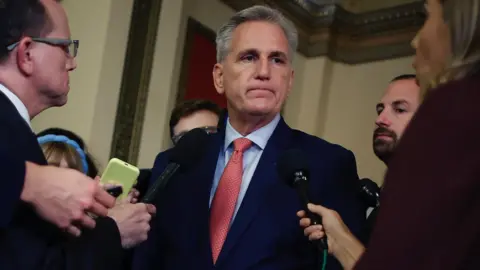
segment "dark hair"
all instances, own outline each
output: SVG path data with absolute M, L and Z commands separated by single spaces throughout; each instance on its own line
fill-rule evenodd
M 47 32 L 51 30 L 51 24 L 46 12 L 44 5 L 38 0 L 0 0 L 0 63 L 7 58 L 10 52 L 7 48 L 10 45 L 20 40 L 24 36 L 40 37 L 42 33 Z
M 417 78 L 415 74 L 403 74 L 401 75 L 400 75 L 392 79 L 390 82 L 393 82 L 401 80 L 415 79 Z
M 220 118 L 222 110 L 218 105 L 213 102 L 208 100 L 196 99 L 187 100 L 180 103 L 174 108 L 171 114 L 169 125 L 170 129 L 170 137 L 173 137 L 174 132 L 173 131 L 174 128 L 182 118 L 189 116 L 196 112 L 206 110 L 216 114 Z
M 49 134 L 56 135 L 61 135 L 65 136 L 74 141 L 84 150 L 87 163 L 88 167 L 88 170 L 87 175 L 92 178 L 96 177 L 97 176 L 99 172 L 98 168 L 95 163 L 93 158 L 87 151 L 84 140 L 78 135 L 75 133 L 71 131 L 65 129 L 59 128 L 49 128 L 42 131 L 37 134 L 37 137 L 41 137 Z

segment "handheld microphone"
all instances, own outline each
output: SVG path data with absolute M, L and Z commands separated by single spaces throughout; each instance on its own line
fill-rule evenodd
M 366 178 L 362 178 L 364 179 L 359 180 L 360 195 L 365 202 L 366 202 L 369 207 L 378 207 L 380 204 L 380 189 L 376 183 L 370 179 Z
M 309 166 L 304 154 L 300 149 L 292 149 L 285 151 L 278 161 L 277 165 L 278 173 L 281 179 L 291 187 L 295 188 L 303 204 L 308 218 L 310 218 L 312 225 L 322 224 L 322 220 L 321 217 L 309 211 L 307 206 L 310 201 L 308 193 Z M 319 239 L 317 244 L 321 250 L 328 250 L 327 237 L 326 234 L 323 238 Z
M 208 146 L 208 134 L 203 129 L 197 128 L 189 131 L 182 137 L 171 151 L 169 158 L 169 162 L 165 169 L 148 190 L 142 200 L 145 203 L 152 203 L 160 191 L 164 189 L 169 181 L 179 169 L 187 170 L 195 164 L 203 155 L 206 151 Z

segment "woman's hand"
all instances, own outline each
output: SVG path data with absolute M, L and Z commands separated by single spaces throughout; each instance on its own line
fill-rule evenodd
M 365 248 L 361 243 L 350 231 L 336 211 L 317 205 L 309 204 L 308 209 L 313 213 L 322 217 L 322 225 L 311 225 L 311 220 L 306 215 L 305 211 L 298 211 L 297 216 L 301 218 L 300 220 L 300 225 L 304 230 L 304 234 L 311 240 L 317 240 L 322 238 L 327 234 L 329 252 L 339 260 L 345 269 L 352 269 L 355 264 L 363 253 Z

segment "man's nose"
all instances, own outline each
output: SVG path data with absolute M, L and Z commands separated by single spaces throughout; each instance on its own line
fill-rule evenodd
M 261 58 L 260 59 L 257 63 L 257 78 L 261 80 L 266 80 L 270 79 L 270 67 L 270 61 L 269 59 Z
M 377 126 L 388 127 L 391 125 L 391 122 L 386 111 L 382 111 L 378 116 L 375 122 L 375 123 Z
M 77 65 L 76 58 L 71 58 L 67 60 L 67 69 L 68 71 L 72 71 L 76 69 Z

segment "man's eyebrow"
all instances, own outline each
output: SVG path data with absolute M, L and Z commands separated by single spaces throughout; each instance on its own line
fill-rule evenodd
M 397 100 L 392 103 L 393 105 L 397 105 L 408 104 L 406 105 L 410 104 L 407 100 L 403 99 L 399 99 L 401 100 Z

